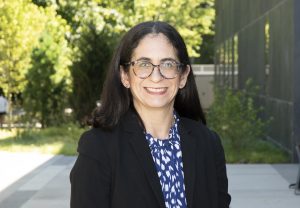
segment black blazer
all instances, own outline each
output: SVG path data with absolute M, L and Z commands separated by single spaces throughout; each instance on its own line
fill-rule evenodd
M 110 132 L 101 130 L 100 128 L 94 128 L 86 132 L 81 136 L 78 147 L 79 155 L 73 168 L 70 173 L 71 189 L 71 208 L 164 208 L 165 205 L 160 183 L 147 141 L 135 114 L 129 111 L 121 120 L 116 128 Z M 228 183 L 223 149 L 219 137 L 202 124 L 193 120 L 181 117 L 179 125 L 179 130 L 180 134 L 186 196 L 188 208 L 228 208 L 230 203 L 231 198 L 228 192 Z

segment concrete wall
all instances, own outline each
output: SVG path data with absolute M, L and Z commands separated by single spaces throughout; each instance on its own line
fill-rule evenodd
M 214 65 L 192 65 L 193 72 L 194 74 L 198 92 L 199 94 L 201 104 L 205 111 L 206 110 L 210 107 L 211 103 L 212 105 L 214 95 L 213 92 L 214 71 Z

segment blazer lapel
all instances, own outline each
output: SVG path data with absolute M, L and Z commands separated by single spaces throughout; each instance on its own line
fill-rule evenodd
M 157 174 L 156 168 L 152 158 L 151 152 L 142 129 L 138 122 L 136 114 L 132 112 L 128 112 L 125 118 L 124 122 L 125 130 L 128 134 L 128 138 L 131 145 L 145 173 L 145 175 L 159 203 L 160 207 L 165 207 L 164 199 L 158 175 Z M 191 134 L 192 130 L 188 124 L 186 123 L 184 118 L 180 118 L 179 130 L 181 141 L 181 145 L 183 165 L 185 186 L 186 196 L 188 207 L 193 207 L 193 200 L 194 188 L 196 173 L 196 155 L 197 147 L 195 138 Z
M 182 157 L 184 174 L 185 188 L 186 196 L 188 207 L 193 207 L 192 202 L 193 204 L 193 197 L 195 180 L 196 166 L 196 145 L 195 138 L 192 137 L 190 133 L 191 133 L 191 129 L 186 125 L 184 125 L 184 121 L 183 117 L 180 121 L 179 129 L 181 142 Z
M 141 127 L 138 123 L 137 118 L 135 114 L 131 112 L 126 115 L 125 122 L 124 121 L 125 130 L 128 134 L 128 138 L 131 146 L 137 157 L 144 171 L 146 177 L 157 199 L 159 204 L 161 208 L 165 207 L 164 199 L 160 183 L 159 178 L 157 174 L 156 168 L 152 158 L 151 152 Z

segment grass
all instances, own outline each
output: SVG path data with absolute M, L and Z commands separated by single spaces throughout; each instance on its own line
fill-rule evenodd
M 0 151 L 21 152 L 36 152 L 50 154 L 77 155 L 77 144 L 80 136 L 86 129 L 81 128 L 72 124 L 59 127 L 51 127 L 44 129 L 13 129 L 12 131 L 4 130 L 0 130 Z M 234 148 L 225 140 L 222 140 L 225 152 L 226 159 L 228 163 L 285 163 L 289 162 L 289 155 L 285 152 L 270 142 L 263 140 L 257 140 L 246 145 L 243 149 L 239 150 Z
M 11 131 L 5 130 L 0 130 L 0 151 L 19 152 L 36 152 L 48 154 L 76 155 L 77 144 L 80 136 L 86 129 L 80 128 L 73 124 L 69 124 L 59 127 L 51 127 L 44 129 L 12 129 Z
M 226 143 L 226 141 L 222 141 L 223 143 L 225 154 L 226 159 L 227 163 L 286 163 L 290 162 L 290 158 L 288 153 L 283 150 L 269 141 L 263 140 L 256 140 L 247 144 L 246 144 L 244 148 L 239 150 L 232 147 L 230 144 Z

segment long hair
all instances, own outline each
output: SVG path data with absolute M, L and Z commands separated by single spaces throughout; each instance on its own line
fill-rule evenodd
M 111 61 L 101 95 L 101 105 L 94 110 L 91 122 L 90 122 L 93 127 L 99 127 L 105 129 L 111 129 L 118 124 L 120 119 L 130 108 L 134 109 L 133 105 L 132 96 L 130 90 L 126 88 L 122 85 L 120 73 L 120 66 L 123 66 L 125 72 L 128 72 L 129 67 L 125 67 L 125 63 L 130 62 L 134 50 L 145 36 L 149 34 L 164 34 L 176 50 L 177 56 L 180 62 L 186 66 L 189 65 L 191 69 L 187 79 L 187 82 L 185 87 L 179 90 L 175 98 L 174 108 L 179 115 L 185 117 L 202 122 L 202 123 L 206 124 L 205 117 L 200 102 L 195 81 L 186 46 L 182 38 L 175 28 L 165 22 L 155 21 L 150 21 L 148 22 L 144 22 L 137 25 L 132 28 L 125 34 L 115 52 Z M 187 68 L 188 67 L 183 67 L 183 73 Z

